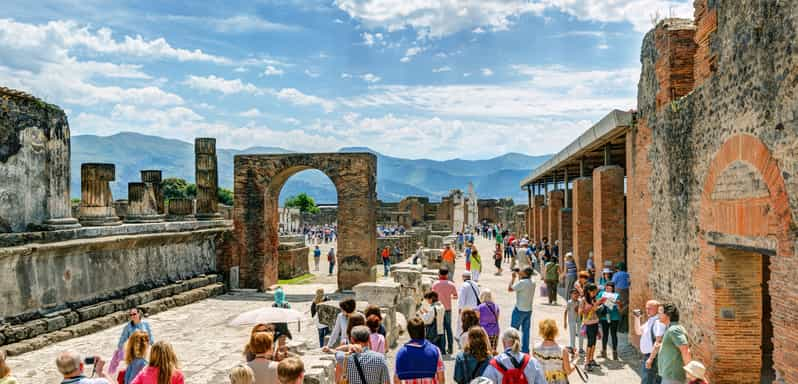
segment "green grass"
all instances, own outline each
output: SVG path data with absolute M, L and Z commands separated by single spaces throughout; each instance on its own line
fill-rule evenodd
M 307 282 L 315 277 L 313 274 L 308 273 L 291 279 L 283 280 L 278 280 L 278 284 L 283 285 L 289 285 L 302 284 Z

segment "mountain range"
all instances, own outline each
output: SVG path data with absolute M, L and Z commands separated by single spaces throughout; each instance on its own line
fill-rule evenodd
M 473 182 L 477 195 L 481 198 L 511 197 L 520 203 L 524 203 L 527 197 L 519 188 L 519 181 L 552 155 L 530 156 L 517 153 L 511 153 L 485 160 L 467 160 L 457 159 L 441 161 L 425 159 L 407 159 L 384 155 L 365 147 L 340 148 L 340 152 L 372 152 L 378 157 L 377 187 L 378 199 L 389 202 L 399 201 L 406 196 L 427 196 L 434 201 L 448 194 L 451 189 L 465 190 L 469 182 Z M 129 132 L 124 132 L 109 136 L 77 135 L 72 137 L 71 176 L 71 189 L 73 197 L 80 198 L 80 164 L 94 162 L 107 162 L 116 164 L 116 181 L 111 184 L 114 199 L 127 198 L 127 182 L 140 180 L 140 169 L 161 169 L 164 177 L 180 177 L 190 182 L 194 181 L 194 152 L 193 143 Z M 319 203 L 333 203 L 337 201 L 335 187 L 326 175 L 316 170 L 308 170 L 291 177 L 281 191 L 281 202 L 286 198 L 305 191 Z M 233 156 L 240 154 L 277 154 L 294 152 L 285 148 L 257 146 L 241 150 L 217 148 L 220 187 L 232 189 L 233 179 Z

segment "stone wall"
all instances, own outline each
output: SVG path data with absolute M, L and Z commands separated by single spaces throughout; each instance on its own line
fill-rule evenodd
M 279 259 L 278 274 L 278 279 L 290 279 L 304 275 L 309 273 L 309 247 L 305 245 L 304 235 L 291 235 L 289 236 L 280 236 L 280 244 L 278 248 Z
M 412 256 L 418 248 L 417 244 L 420 240 L 418 236 L 414 233 L 409 233 L 405 235 L 401 235 L 380 237 L 377 238 L 376 261 L 381 264 L 381 253 L 385 246 L 389 246 L 392 251 L 394 246 L 398 246 L 401 251 L 401 256 L 398 258 L 394 257 L 392 252 L 391 259 L 391 264 L 399 263 L 399 262 Z
M 722 2 L 697 0 L 696 5 L 697 27 L 687 20 L 665 20 L 644 38 L 641 56 L 642 67 L 638 96 L 638 122 L 629 146 L 632 153 L 630 224 L 642 234 L 629 242 L 630 264 L 633 268 L 632 307 L 641 307 L 645 299 L 652 297 L 678 305 L 689 334 L 694 357 L 707 365 L 711 383 L 760 382 L 760 375 L 772 375 L 764 352 L 772 348 L 776 370 L 785 382 L 798 382 L 798 333 L 793 324 L 798 295 L 793 287 L 798 261 L 795 254 L 795 213 L 798 206 L 798 120 L 795 115 L 798 105 L 798 67 L 796 61 L 798 17 L 794 3 L 784 2 Z M 729 182 L 725 175 L 738 173 L 741 161 L 748 169 L 742 172 L 768 191 L 766 197 L 756 185 Z M 679 86 L 673 84 L 676 73 L 685 81 Z M 688 72 L 695 83 L 685 87 Z M 663 93 L 663 85 L 672 91 Z
M 19 232 L 41 228 L 45 228 L 49 225 L 77 227 L 77 221 L 71 218 L 71 207 L 69 189 L 70 133 L 66 115 L 60 108 L 25 94 L 0 87 L 0 181 L 0 232 Z

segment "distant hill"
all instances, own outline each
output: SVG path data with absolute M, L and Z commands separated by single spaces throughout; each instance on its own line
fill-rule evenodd
M 473 182 L 477 195 L 481 198 L 511 197 L 524 203 L 526 197 L 517 184 L 533 169 L 547 160 L 551 155 L 529 156 L 517 153 L 510 153 L 487 160 L 467 160 L 457 159 L 442 161 L 423 159 L 406 159 L 384 155 L 365 147 L 342 148 L 340 152 L 372 152 L 378 157 L 377 197 L 384 201 L 398 201 L 408 195 L 424 195 L 436 200 L 457 188 L 464 190 L 469 182 Z M 165 177 L 179 177 L 194 182 L 194 154 L 193 143 L 134 133 L 126 132 L 109 136 L 77 135 L 72 137 L 71 180 L 72 197 L 80 197 L 80 164 L 91 162 L 108 162 L 116 164 L 116 182 L 111 184 L 114 198 L 127 198 L 127 182 L 140 179 L 140 169 L 162 169 Z M 331 181 L 320 171 L 312 170 L 303 172 L 288 180 L 281 193 L 281 201 L 287 197 L 305 191 L 321 203 L 332 203 L 337 201 L 337 194 Z M 220 186 L 232 189 L 233 180 L 233 157 L 238 154 L 277 154 L 294 152 L 284 148 L 259 146 L 240 150 L 217 148 Z

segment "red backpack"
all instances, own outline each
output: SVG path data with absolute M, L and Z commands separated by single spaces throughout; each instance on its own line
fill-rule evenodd
M 524 371 L 530 360 L 530 356 L 527 354 L 523 354 L 523 358 L 521 362 L 516 361 L 510 354 L 504 353 L 509 357 L 513 367 L 509 369 L 506 368 L 495 358 L 490 361 L 491 365 L 502 374 L 502 384 L 527 384 L 527 382 Z

